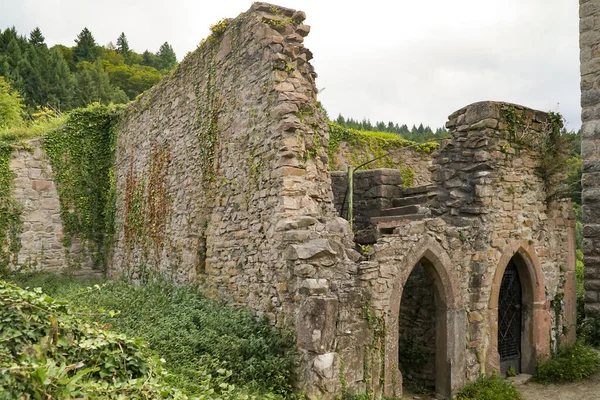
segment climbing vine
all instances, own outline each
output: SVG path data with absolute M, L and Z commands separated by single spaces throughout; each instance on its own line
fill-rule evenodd
M 533 119 L 533 114 L 518 108 L 511 104 L 504 104 L 501 109 L 501 120 L 507 133 L 507 137 L 515 147 L 524 146 L 537 150 L 540 154 L 537 172 L 544 180 L 548 186 L 552 186 L 554 177 L 566 174 L 569 169 L 570 140 L 567 135 L 563 134 L 564 124 L 564 118 L 560 113 L 549 111 L 546 115 L 546 120 L 537 126 Z M 501 147 L 503 152 L 510 148 L 510 144 L 505 144 Z
M 44 135 L 44 148 L 53 168 L 61 205 L 61 214 L 65 236 L 65 245 L 68 246 L 73 236 L 77 235 L 87 243 L 90 250 L 94 267 L 98 269 L 105 269 L 106 265 L 105 255 L 114 230 L 114 214 L 115 210 L 114 195 L 115 191 L 113 169 L 116 134 L 116 128 L 122 112 L 122 107 L 95 104 L 83 109 L 77 109 L 70 113 L 68 118 L 63 126 Z
M 21 242 L 20 237 L 23 227 L 21 216 L 23 205 L 13 198 L 13 181 L 14 175 L 10 168 L 10 162 L 14 144 L 2 137 L 0 141 L 0 241 L 0 274 L 8 269 L 9 265 L 14 264 L 21 248 Z

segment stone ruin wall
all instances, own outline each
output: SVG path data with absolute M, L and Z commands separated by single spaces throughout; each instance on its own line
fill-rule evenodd
M 213 295 L 252 308 L 269 317 L 276 326 L 296 330 L 300 357 L 296 374 L 300 387 L 313 397 L 333 398 L 341 392 L 340 367 L 343 356 L 348 387 L 359 387 L 364 379 L 361 349 L 368 342 L 369 330 L 361 315 L 366 299 L 356 280 L 358 254 L 355 250 L 348 222 L 336 216 L 332 201 L 327 151 L 328 128 L 317 103 L 314 70 L 308 62 L 312 55 L 302 44 L 310 28 L 303 24 L 304 13 L 256 2 L 248 12 L 228 21 L 226 30 L 214 34 L 182 62 L 173 74 L 130 106 L 118 134 L 116 154 L 116 234 L 109 274 L 142 280 L 149 269 L 172 277 L 179 282 L 201 281 Z
M 585 305 L 586 314 L 590 316 L 600 316 L 600 86 L 600 0 L 580 0 L 580 54 L 582 125 L 581 130 L 582 182 L 583 238 L 584 268 Z
M 540 155 L 534 148 L 516 145 L 507 139 L 502 114 L 503 103 L 484 102 L 473 104 L 451 115 L 447 127 L 451 130 L 452 138 L 443 141 L 439 153 L 435 156 L 433 176 L 438 199 L 429 204 L 434 217 L 418 221 L 407 221 L 390 235 L 385 235 L 375 244 L 368 261 L 361 263 L 360 278 L 372 293 L 372 303 L 387 320 L 388 329 L 393 333 L 403 284 L 414 266 L 423 256 L 440 267 L 441 274 L 435 278 L 449 297 L 441 300 L 448 317 L 440 323 L 446 326 L 448 339 L 445 359 L 452 359 L 454 367 L 441 378 L 448 391 L 442 393 L 448 396 L 463 384 L 465 376 L 470 380 L 499 367 L 497 356 L 492 339 L 495 321 L 490 308 L 492 290 L 498 290 L 495 272 L 517 252 L 527 253 L 533 268 L 539 269 L 544 286 L 539 288 L 539 297 L 534 304 L 535 324 L 535 350 L 538 355 L 548 354 L 551 346 L 575 340 L 575 255 L 574 218 L 570 201 L 546 201 L 552 191 L 536 173 Z M 392 336 L 387 340 L 385 382 L 396 381 L 401 386 L 402 377 L 393 378 L 397 341 Z M 525 114 L 536 135 L 541 134 L 546 114 L 516 106 L 516 110 Z M 387 387 L 389 394 L 395 388 Z
M 88 277 L 99 276 L 99 272 L 92 269 L 92 264 L 84 246 L 75 238 L 69 247 L 65 248 L 63 241 L 64 236 L 59 198 L 54 181 L 53 172 L 49 161 L 44 153 L 41 140 L 35 139 L 29 141 L 24 145 L 14 149 L 10 163 L 10 168 L 14 175 L 13 183 L 14 187 L 13 199 L 22 205 L 21 217 L 22 225 L 22 231 L 20 236 L 21 246 L 17 259 L 10 265 L 11 269 L 27 272 L 41 270 L 52 272 L 63 272 L 67 271 L 75 275 Z
M 414 175 L 412 186 L 420 186 L 432 183 L 431 168 L 433 159 L 433 155 L 430 153 L 416 151 L 412 148 L 388 148 L 389 155 L 383 158 L 383 159 L 363 168 L 363 170 L 368 169 L 377 169 L 382 167 L 400 170 L 404 168 L 409 168 Z M 332 157 L 332 171 L 346 172 L 349 165 L 354 167 L 374 159 L 380 156 L 365 146 L 355 147 L 342 140 Z

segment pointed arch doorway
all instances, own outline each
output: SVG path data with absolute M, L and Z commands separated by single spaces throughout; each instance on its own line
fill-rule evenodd
M 516 241 L 506 248 L 496 270 L 492 287 L 490 302 L 489 324 L 490 344 L 486 360 L 486 371 L 489 375 L 495 371 L 503 375 L 512 367 L 516 373 L 524 373 L 531 374 L 535 373 L 538 357 L 549 354 L 550 332 L 550 320 L 549 307 L 546 299 L 544 281 L 540 263 L 532 246 L 521 241 Z

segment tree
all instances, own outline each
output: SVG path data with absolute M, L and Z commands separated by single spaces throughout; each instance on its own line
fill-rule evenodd
M 161 45 L 156 55 L 157 57 L 158 65 L 154 68 L 161 69 L 170 69 L 176 65 L 177 61 L 175 53 L 171 45 L 166 42 Z
M 118 38 L 116 44 L 116 51 L 120 54 L 122 55 L 126 62 L 128 62 L 129 58 L 130 50 L 129 46 L 128 41 L 123 31 L 120 36 Z
M 158 57 L 154 54 L 147 50 L 146 49 L 142 55 L 142 60 L 141 64 L 146 66 L 150 66 L 151 67 L 156 68 L 158 64 Z
M 75 63 L 80 63 L 78 62 L 85 61 L 92 62 L 96 60 L 99 54 L 99 50 L 91 32 L 85 27 L 80 33 L 75 40 L 77 44 L 73 50 L 73 58 Z
M 77 83 L 75 93 L 75 106 L 79 107 L 83 107 L 94 102 L 99 102 L 103 104 L 116 103 L 125 103 L 129 100 L 127 96 L 121 89 L 113 87 L 110 83 L 109 76 L 103 68 L 102 64 L 99 60 L 94 63 L 85 61 L 78 64 L 78 71 L 76 75 Z
M 22 100 L 18 93 L 12 89 L 11 85 L 6 81 L 4 77 L 0 76 L 0 129 L 5 129 L 21 125 L 23 122 L 22 116 L 23 110 Z
M 116 51 L 124 55 L 128 53 L 130 51 L 127 38 L 126 37 L 124 33 L 123 31 L 118 38 L 116 44 Z
M 60 110 L 66 110 L 72 107 L 76 81 L 66 61 L 63 56 L 63 54 L 59 48 L 53 48 L 50 53 L 47 78 L 49 90 L 47 102 L 49 104 Z
M 29 42 L 30 43 L 35 46 L 39 46 L 44 45 L 44 43 L 45 39 L 40 30 L 38 26 L 30 33 L 30 37 Z

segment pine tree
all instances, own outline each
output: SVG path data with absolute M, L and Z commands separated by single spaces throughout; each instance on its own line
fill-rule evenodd
M 72 108 L 76 81 L 66 61 L 63 56 L 63 54 L 59 48 L 53 48 L 50 53 L 50 59 L 48 67 L 48 82 L 49 90 L 47 103 L 59 110 L 66 110 Z
M 116 44 L 116 51 L 121 54 L 124 58 L 126 62 L 127 62 L 130 51 L 128 41 L 123 31 L 120 36 L 118 38 Z
M 91 62 L 95 61 L 99 54 L 99 50 L 91 32 L 85 27 L 74 41 L 78 44 L 73 48 L 73 54 L 74 62 L 78 63 L 82 61 L 87 61 Z
M 166 42 L 161 45 L 157 54 L 156 53 L 158 64 L 156 67 L 158 69 L 170 69 L 176 65 L 177 61 L 175 53 L 171 45 Z
M 39 46 L 44 45 L 45 38 L 44 37 L 39 27 L 36 27 L 30 34 L 29 43 L 30 43 L 35 46 Z

